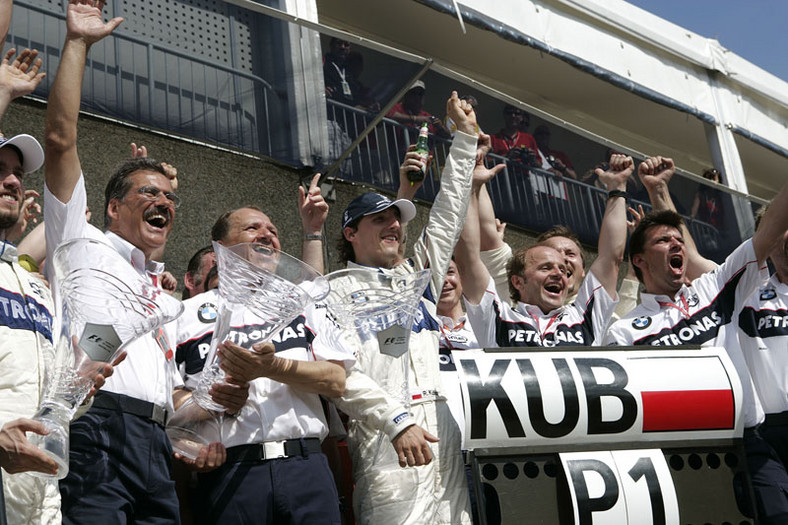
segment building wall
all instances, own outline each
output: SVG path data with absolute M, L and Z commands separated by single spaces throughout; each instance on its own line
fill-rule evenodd
M 299 256 L 301 249 L 301 228 L 297 205 L 299 175 L 297 171 L 268 159 L 219 150 L 178 138 L 86 115 L 80 115 L 78 147 L 87 184 L 88 202 L 93 215 L 91 223 L 99 228 L 103 228 L 104 192 L 105 183 L 115 166 L 130 156 L 130 142 L 146 146 L 151 157 L 174 164 L 179 170 L 179 194 L 184 201 L 178 212 L 164 259 L 168 269 L 181 281 L 189 259 L 196 250 L 210 242 L 210 230 L 217 217 L 226 210 L 250 204 L 260 207 L 279 228 L 283 251 Z M 11 104 L 2 122 L 2 130 L 8 136 L 28 132 L 43 143 L 46 105 L 34 100 L 24 99 Z M 373 189 L 360 185 L 338 181 L 334 185 L 336 201 L 330 202 L 330 213 L 325 227 L 330 270 L 342 269 L 335 248 L 340 235 L 342 211 L 355 196 Z M 409 249 L 428 218 L 429 206 L 417 202 L 418 214 L 410 226 Z M 515 249 L 533 243 L 533 236 L 521 230 L 507 228 L 506 239 Z M 43 192 L 44 177 L 42 170 L 26 179 L 26 188 Z

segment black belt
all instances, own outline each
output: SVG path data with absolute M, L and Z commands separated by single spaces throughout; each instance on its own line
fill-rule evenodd
M 766 414 L 765 421 L 764 423 L 769 426 L 777 426 L 788 425 L 788 410 L 780 413 L 776 413 Z
M 125 413 L 149 419 L 163 427 L 166 425 L 167 417 L 167 412 L 165 408 L 159 405 L 121 394 L 103 391 L 98 391 L 95 396 L 93 403 L 93 407 L 116 410 L 119 410 Z
M 303 438 L 235 446 L 226 449 L 226 463 L 250 462 L 297 456 L 306 456 L 310 454 L 322 452 L 320 441 L 318 438 Z

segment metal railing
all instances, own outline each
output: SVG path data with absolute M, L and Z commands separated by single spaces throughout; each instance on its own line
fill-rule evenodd
M 536 233 L 545 231 L 557 225 L 564 225 L 573 230 L 585 244 L 596 247 L 607 200 L 607 192 L 597 187 L 566 177 L 559 177 L 547 170 L 530 167 L 497 155 L 489 154 L 487 160 L 490 166 L 504 162 L 508 166 L 487 185 L 498 219 Z M 417 130 L 385 118 L 341 166 L 338 174 L 339 178 L 360 182 L 393 192 L 397 191 L 399 165 L 408 146 L 416 140 Z M 329 129 L 335 133 L 332 143 L 332 153 L 337 159 L 343 150 L 342 144 L 349 145 L 374 116 L 368 112 L 328 99 Z M 742 240 L 734 235 L 724 239 L 715 227 L 707 223 L 683 216 L 702 255 L 719 261 Z M 440 186 L 440 173 L 452 142 L 432 136 L 431 145 L 434 160 L 429 176 L 415 197 L 429 202 L 433 201 Z M 646 212 L 651 210 L 650 203 L 631 198 L 628 205 L 636 207 L 641 204 Z
M 123 32 L 122 28 L 94 47 L 86 64 L 86 74 L 82 100 L 84 108 L 98 113 L 184 134 L 198 139 L 268 155 L 273 153 L 271 129 L 271 105 L 277 98 L 273 85 L 258 76 Z M 50 73 L 34 94 L 47 99 L 58 62 L 65 31 L 65 14 L 49 7 L 22 1 L 15 2 L 15 11 L 8 39 L 17 48 L 28 47 L 43 50 L 44 67 Z

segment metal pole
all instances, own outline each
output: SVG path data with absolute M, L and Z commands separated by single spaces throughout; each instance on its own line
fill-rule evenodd
M 0 525 L 7 525 L 6 508 L 5 500 L 4 495 L 2 475 L 2 468 L 0 468 Z

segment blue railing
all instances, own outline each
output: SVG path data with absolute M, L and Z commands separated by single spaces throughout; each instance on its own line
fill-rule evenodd
M 491 153 L 486 160 L 491 165 L 504 163 L 508 166 L 487 185 L 498 219 L 536 233 L 545 231 L 556 225 L 565 225 L 574 231 L 586 245 L 596 246 L 608 196 L 604 190 L 567 177 L 558 177 L 550 171 L 528 167 Z M 417 131 L 385 117 L 380 123 L 341 166 L 336 176 L 343 179 L 360 182 L 391 191 L 396 193 L 398 181 L 398 166 L 408 146 L 416 139 Z M 342 152 L 341 143 L 349 145 L 376 115 L 329 99 L 328 104 L 329 129 L 333 129 L 340 137 L 333 142 L 332 158 L 338 158 Z M 723 239 L 718 230 L 709 224 L 683 216 L 703 255 L 720 261 L 741 239 Z M 431 137 L 434 160 L 430 175 L 415 197 L 432 203 L 439 188 L 440 172 L 452 141 Z M 651 211 L 650 203 L 629 199 L 630 206 L 642 205 L 645 211 Z

